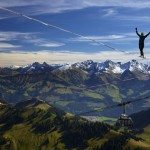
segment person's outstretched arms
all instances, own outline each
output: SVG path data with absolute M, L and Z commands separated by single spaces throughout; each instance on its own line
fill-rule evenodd
M 150 31 L 149 33 L 145 35 L 145 38 L 150 35 Z
M 140 35 L 137 30 L 137 28 L 135 28 L 136 32 L 136 33 L 140 38 Z

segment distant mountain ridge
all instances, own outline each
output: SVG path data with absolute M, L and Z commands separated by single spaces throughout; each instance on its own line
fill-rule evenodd
M 50 103 L 54 103 L 63 109 L 73 113 L 79 113 L 85 111 L 92 110 L 98 106 L 103 106 L 112 105 L 119 102 L 128 100 L 131 98 L 135 98 L 150 95 L 150 69 L 149 65 L 140 63 L 138 61 L 134 60 L 124 63 L 119 62 L 117 63 L 110 60 L 106 60 L 105 62 L 95 62 L 91 60 L 86 61 L 72 64 L 59 65 L 59 64 L 54 65 L 50 65 L 45 62 L 41 64 L 37 62 L 23 67 L 17 68 L 9 67 L 11 68 L 0 68 L 0 93 L 7 103 L 15 104 L 17 103 L 33 97 L 38 97 Z M 146 103 L 146 99 L 136 105 L 133 112 L 130 108 L 129 114 L 145 109 Z M 114 109 L 114 118 L 122 111 Z M 113 113 L 108 112 L 105 112 L 102 114 L 108 117 Z
M 95 69 L 98 72 L 104 72 L 102 71 L 107 72 L 112 71 L 114 73 L 122 73 L 126 70 L 134 71 L 137 70 L 147 73 L 150 71 L 150 66 L 146 64 L 139 63 L 138 61 L 134 60 L 124 63 L 118 62 L 114 62 L 110 60 L 106 60 L 106 61 L 100 63 L 91 61 L 87 61 L 79 63 L 73 64 L 73 66 L 77 67 L 75 68 L 79 68 L 87 70 Z
M 135 60 L 132 60 L 125 63 L 118 62 L 114 62 L 110 60 L 107 60 L 103 62 L 95 62 L 91 60 L 87 60 L 87 61 L 80 62 L 72 64 L 62 64 L 64 65 L 59 64 L 55 64 L 53 65 L 45 63 L 47 62 L 42 63 L 36 62 L 32 64 L 21 67 L 17 66 L 0 68 L 0 74 L 5 74 L 3 73 L 10 74 L 13 72 L 11 71 L 16 71 L 20 73 L 32 73 L 48 71 L 53 71 L 62 70 L 60 71 L 71 69 L 80 69 L 86 72 L 91 74 L 94 73 L 100 73 L 104 72 L 108 73 L 111 72 L 117 74 L 121 74 L 127 70 L 134 71 L 139 71 L 145 73 L 150 73 L 150 66 L 147 64 L 141 63 Z

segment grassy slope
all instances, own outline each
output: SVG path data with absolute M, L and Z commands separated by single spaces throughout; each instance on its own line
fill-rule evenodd
M 144 132 L 141 133 L 136 136 L 140 137 L 145 140 L 146 143 L 150 145 L 150 125 L 148 125 L 148 126 L 144 128 Z
M 9 148 L 16 150 L 27 150 L 25 149 L 32 150 L 40 149 L 44 150 L 55 149 L 61 149 L 59 150 L 66 149 L 66 147 L 64 141 L 62 140 L 64 132 L 66 132 L 65 130 L 63 131 L 59 128 L 60 127 L 56 128 L 51 127 L 48 131 L 39 133 L 41 132 L 36 131 L 34 127 L 36 124 L 48 121 L 49 121 L 50 124 L 54 119 L 58 118 L 54 108 L 50 106 L 46 103 L 40 103 L 34 106 L 32 105 L 34 104 L 29 104 L 24 107 L 26 108 L 21 111 L 19 117 L 20 115 L 23 119 L 24 120 L 18 123 L 15 123 L 5 131 L 3 132 L 1 131 L 3 134 L 3 136 L 7 142 L 7 146 L 5 147 L 3 143 L 4 149 L 11 149 Z M 2 117 L 9 109 L 5 108 L 7 109 L 1 109 L 0 114 Z M 67 114 L 63 117 L 66 117 L 71 120 L 75 118 L 71 115 Z M 5 126 L 1 123 L 1 127 Z M 84 121 L 81 118 L 80 122 Z M 3 146 L 0 146 L 1 150 Z
M 53 149 L 55 146 L 55 148 L 64 149 L 64 144 L 60 142 L 59 141 L 59 140 L 61 136 L 61 132 L 57 130 L 49 133 L 43 134 L 39 134 L 32 132 L 32 129 L 30 125 L 24 124 L 18 124 L 20 125 L 15 125 L 9 130 L 4 134 L 4 137 L 11 140 L 12 142 L 12 148 L 13 146 L 15 150 L 19 149 L 24 150 L 30 150 L 35 149 L 35 150 L 40 148 L 44 150 Z
M 115 131 L 111 130 L 110 131 L 110 132 L 104 135 L 103 138 L 92 138 L 89 140 L 88 141 L 88 149 L 91 150 L 96 149 L 98 147 L 99 148 L 106 142 L 110 139 L 115 137 L 119 135 L 119 133 Z
M 85 122 L 86 123 L 83 119 L 79 119 L 79 124 L 77 128 L 73 129 L 69 129 L 61 128 L 61 124 L 57 125 L 57 127 L 53 127 L 48 128 L 48 130 L 41 132 L 37 130 L 35 130 L 35 125 L 46 122 L 48 122 L 50 126 L 51 124 L 57 117 L 58 113 L 61 113 L 58 111 L 57 113 L 57 110 L 51 106 L 50 107 L 47 103 L 39 102 L 38 104 L 34 105 L 29 105 L 29 104 L 24 108 L 20 108 L 22 109 L 19 116 L 23 117 L 23 121 L 17 123 L 13 123 L 9 128 L 2 133 L 2 129 L 1 132 L 3 136 L 7 142 L 5 145 L 4 149 L 11 149 L 9 148 L 16 150 L 24 150 L 29 149 L 27 150 L 32 150 L 43 149 L 41 150 L 58 149 L 62 150 L 64 149 L 68 149 L 68 144 L 67 142 L 69 137 L 66 136 L 66 139 L 64 139 L 64 135 L 66 132 L 71 133 L 71 132 L 75 133 L 81 130 L 83 130 L 81 124 Z M 90 136 L 89 138 L 85 139 L 81 142 L 79 143 L 85 142 L 86 144 L 86 148 L 90 150 L 94 149 L 99 148 L 104 144 L 108 142 L 111 138 L 114 138 L 120 135 L 120 133 L 116 131 L 112 130 L 109 131 L 101 136 Z M 145 142 L 142 141 L 138 142 L 132 139 L 130 139 L 126 146 L 137 147 L 137 146 L 141 147 L 145 149 L 149 146 L 147 141 Z M 62 116 L 74 124 L 74 116 L 73 116 L 69 114 L 62 114 Z M 1 117 L 5 112 L 5 109 L 1 109 L 0 113 Z M 142 135 L 144 139 L 148 137 L 148 134 L 143 134 L 139 136 L 141 137 Z M 77 147 L 71 147 L 71 149 L 77 149 Z M 1 128 L 5 125 L 1 123 Z M 101 129 L 97 131 L 101 132 Z M 90 132 L 94 134 L 94 131 Z M 7 111 L 9 110 L 11 109 L 7 109 Z M 89 130 L 86 131 L 89 132 Z M 74 137 L 77 138 L 77 136 Z M 1 145 L 0 148 L 2 148 Z
M 22 111 L 20 115 L 25 120 L 20 123 L 14 124 L 8 129 L 3 133 L 4 138 L 8 141 L 10 147 L 15 150 L 25 150 L 41 149 L 52 149 L 55 147 L 59 148 L 60 149 L 64 149 L 64 144 L 63 144 L 60 142 L 58 142 L 60 137 L 61 137 L 61 132 L 58 130 L 53 131 L 44 133 L 36 133 L 34 130 L 33 125 L 40 121 L 43 118 L 42 122 L 43 121 L 45 121 L 49 119 L 52 120 L 56 117 L 56 115 L 53 110 L 48 110 L 51 109 L 49 105 L 45 103 L 40 103 L 37 105 L 34 106 L 36 107 L 30 107 L 30 105 L 26 106 L 26 108 Z M 48 111 L 53 111 L 51 112 L 49 117 L 44 119 L 43 117 L 44 117 L 47 112 Z M 32 120 L 28 119 L 35 113 L 36 113 L 36 116 L 33 116 Z M 5 112 L 3 111 L 5 110 L 1 111 L 1 115 Z
M 140 149 L 141 150 L 149 150 L 150 149 L 150 145 L 144 142 L 140 141 L 136 141 L 132 139 L 130 139 L 127 143 L 125 147 L 123 148 L 125 149 L 129 147 L 130 147 L 130 150 Z

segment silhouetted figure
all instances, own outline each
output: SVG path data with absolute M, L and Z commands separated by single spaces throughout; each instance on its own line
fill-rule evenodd
M 138 34 L 137 27 L 136 29 L 135 27 L 136 33 L 139 37 L 139 47 L 141 56 L 139 56 L 144 58 L 144 51 L 143 53 L 144 45 L 144 41 L 147 36 L 150 35 L 150 31 L 148 34 L 144 35 L 143 31 L 140 36 L 139 32 Z

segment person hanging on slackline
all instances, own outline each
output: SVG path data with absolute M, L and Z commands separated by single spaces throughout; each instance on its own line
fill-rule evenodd
M 139 43 L 140 55 L 141 53 L 140 57 L 144 58 L 144 51 L 143 53 L 144 45 L 144 41 L 147 36 L 150 35 L 150 31 L 148 34 L 144 35 L 143 31 L 140 36 L 139 32 L 138 34 L 137 28 L 136 29 L 135 27 L 136 33 L 139 37 Z

